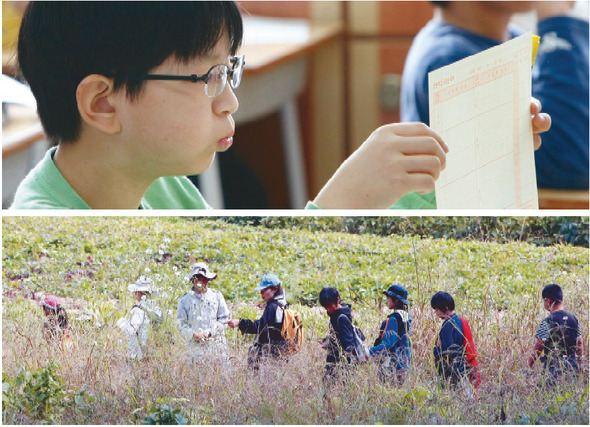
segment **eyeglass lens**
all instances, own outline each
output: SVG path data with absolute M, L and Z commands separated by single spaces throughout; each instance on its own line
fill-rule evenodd
M 227 79 L 227 67 L 223 65 L 218 65 L 210 70 L 207 82 L 205 86 L 206 95 L 210 97 L 214 97 L 220 95 L 224 89 Z
M 227 65 L 221 64 L 216 66 L 211 69 L 209 73 L 205 88 L 206 95 L 210 97 L 215 97 L 221 94 L 223 91 L 227 82 L 229 72 L 230 76 L 230 86 L 235 89 L 239 86 L 241 80 L 243 68 L 243 61 L 240 57 L 231 69 Z

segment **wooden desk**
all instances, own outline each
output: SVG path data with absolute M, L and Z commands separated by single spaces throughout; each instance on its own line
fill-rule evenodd
M 580 209 L 589 210 L 589 190 L 565 190 L 543 189 L 538 189 L 539 209 Z

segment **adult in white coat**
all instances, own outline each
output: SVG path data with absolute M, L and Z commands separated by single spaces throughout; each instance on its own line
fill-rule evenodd
M 210 272 L 206 263 L 200 262 L 192 267 L 191 272 L 184 277 L 191 282 L 192 288 L 179 299 L 177 310 L 177 327 L 187 341 L 189 355 L 195 362 L 202 362 L 211 357 L 219 359 L 225 366 L 229 366 L 229 359 L 227 355 L 227 345 L 225 335 L 226 324 L 229 319 L 229 312 L 223 295 L 219 291 L 208 288 L 209 282 L 217 278 L 217 274 Z

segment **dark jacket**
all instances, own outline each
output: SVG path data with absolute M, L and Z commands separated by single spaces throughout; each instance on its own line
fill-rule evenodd
M 455 385 L 459 383 L 461 379 L 465 377 L 469 379 L 475 387 L 479 387 L 481 382 L 480 375 L 478 369 L 477 355 L 469 323 L 455 313 L 444 321 L 439 334 L 438 345 L 435 346 L 433 350 L 437 371 L 439 375 L 444 381 L 448 381 L 451 385 Z
M 576 370 L 578 369 L 576 357 L 577 340 L 581 333 L 577 318 L 571 313 L 565 310 L 560 310 L 550 314 L 541 324 L 535 336 L 543 340 L 544 345 L 541 359 L 544 363 L 545 368 L 549 368 L 550 371 L 556 375 L 560 375 L 562 368 Z
M 284 345 L 285 341 L 281 334 L 284 313 L 282 307 L 286 306 L 285 295 L 280 295 L 267 302 L 267 305 L 261 318 L 253 321 L 245 319 L 240 319 L 239 325 L 239 329 L 242 333 L 249 334 L 257 334 L 254 343 L 262 347 L 273 347 L 269 351 L 274 354 L 276 349 Z
M 327 355 L 326 364 L 336 364 L 342 361 L 351 362 L 349 354 L 354 351 L 355 343 L 354 331 L 352 321 L 351 305 L 343 303 L 341 308 L 335 312 L 329 315 L 330 319 L 330 333 L 328 337 Z

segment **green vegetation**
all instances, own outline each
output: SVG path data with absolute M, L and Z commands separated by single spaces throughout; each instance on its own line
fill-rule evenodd
M 503 218 L 495 224 L 490 218 L 298 218 L 276 217 L 267 218 L 85 217 L 4 217 L 2 221 L 3 251 L 3 423 L 26 424 L 42 422 L 114 424 L 139 423 L 261 424 L 388 423 L 500 423 L 503 415 L 511 423 L 588 423 L 588 379 L 551 390 L 538 390 L 540 367 L 525 368 L 534 330 L 544 316 L 539 293 L 546 283 L 559 283 L 565 290 L 567 307 L 578 316 L 586 344 L 588 337 L 588 218 Z M 302 315 L 306 326 L 306 346 L 285 365 L 253 375 L 245 369 L 246 352 L 252 338 L 230 329 L 227 333 L 233 369 L 221 372 L 215 364 L 193 366 L 185 360 L 185 345 L 175 327 L 176 302 L 189 287 L 183 277 L 196 260 L 206 260 L 219 276 L 211 285 L 223 293 L 235 317 L 259 317 L 259 294 L 252 292 L 262 273 L 273 272 L 283 280 L 288 298 Z M 381 292 L 394 281 L 406 285 L 412 298 L 414 371 L 402 388 L 391 388 L 374 380 L 373 366 L 363 366 L 346 388 L 326 392 L 320 383 L 325 355 L 316 341 L 327 332 L 327 316 L 317 305 L 317 295 L 324 285 L 338 288 L 346 302 L 352 302 L 356 321 L 372 343 L 387 312 Z M 454 294 L 459 313 L 470 321 L 480 357 L 483 381 L 479 400 L 473 402 L 436 388 L 431 363 L 431 347 L 440 323 L 429 306 L 430 296 L 439 289 Z M 133 304 L 126 286 L 143 273 L 153 278 L 160 290 L 156 297 L 166 316 L 162 325 L 152 333 L 153 349 L 148 360 L 130 367 L 125 359 L 126 340 L 114 324 Z M 44 294 L 58 294 L 66 299 L 75 347 L 69 353 L 46 345 L 41 336 L 42 312 L 34 301 Z M 479 231 L 471 235 L 447 232 L 459 221 Z M 47 396 L 40 388 L 49 385 L 62 402 L 47 404 Z M 572 244 L 548 244 L 568 241 L 559 230 L 571 230 Z M 536 230 L 525 237 L 514 230 Z

